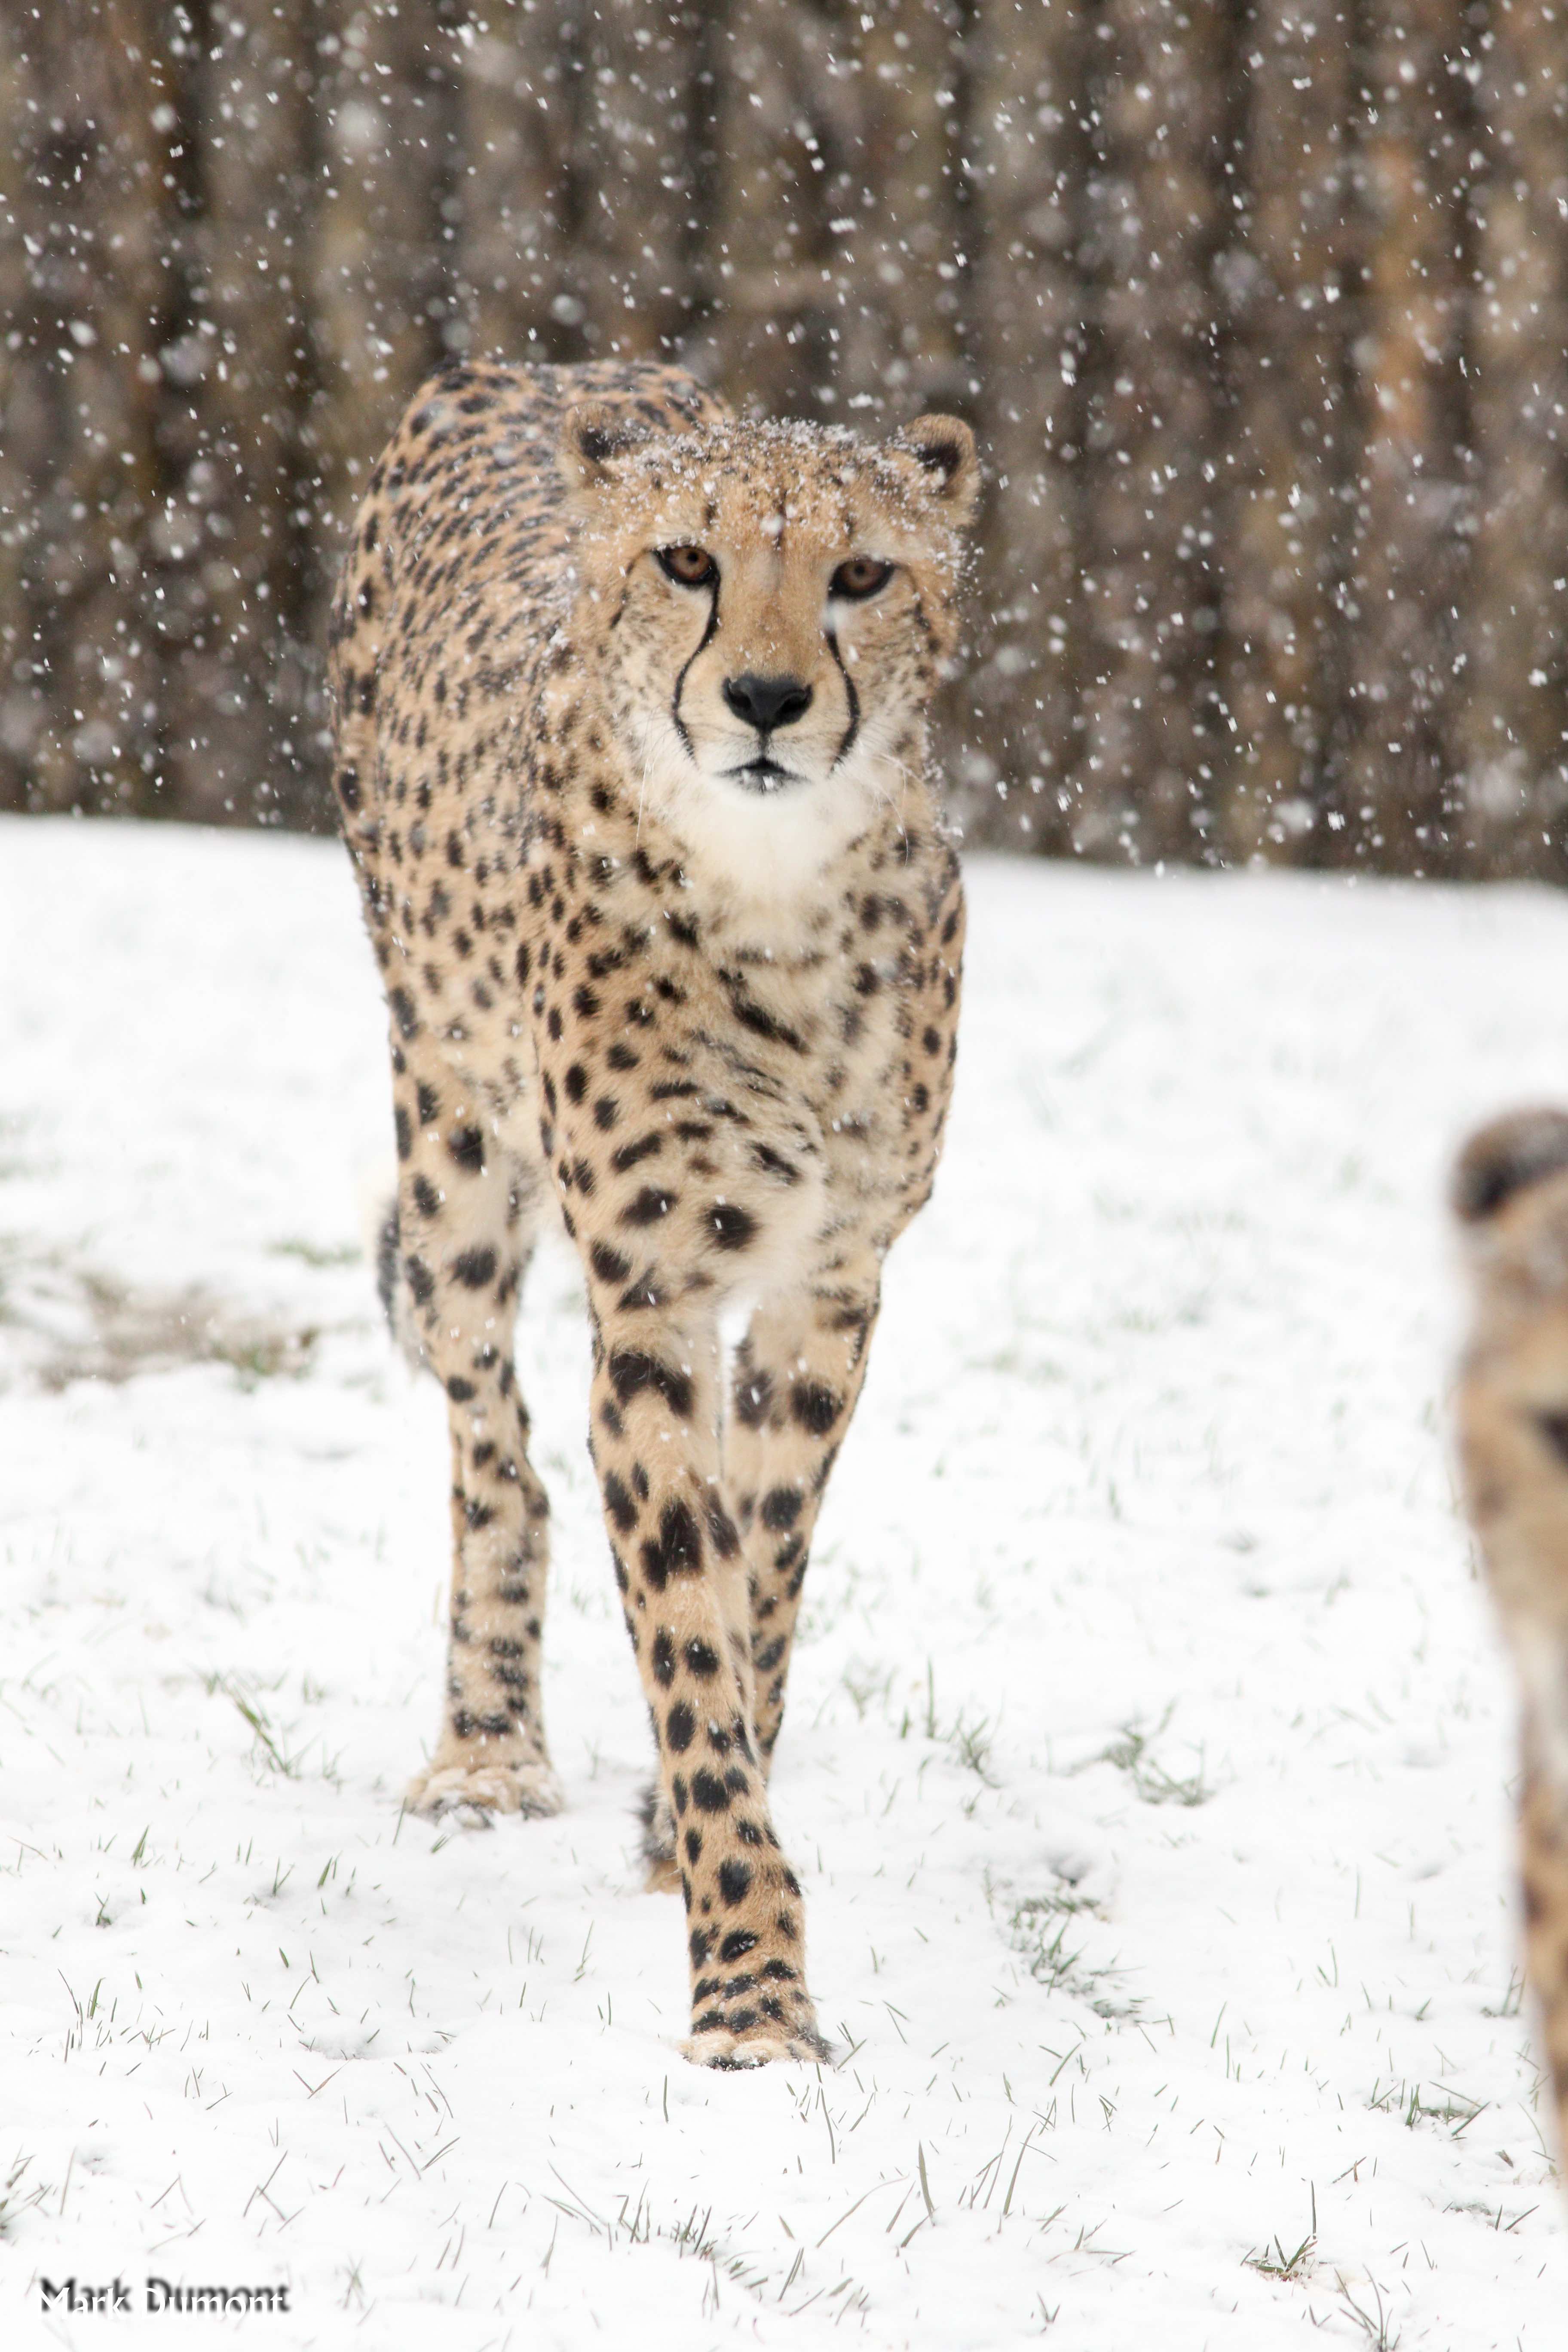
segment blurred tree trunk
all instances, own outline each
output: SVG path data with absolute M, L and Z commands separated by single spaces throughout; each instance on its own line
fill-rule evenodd
M 459 341 L 448 342 L 454 247 L 460 209 L 454 148 L 460 114 L 450 10 L 438 0 L 405 0 L 395 9 L 330 0 L 316 15 L 321 79 L 314 114 L 316 198 L 310 285 L 315 397 L 311 404 L 310 438 L 322 512 L 340 533 L 347 528 L 376 456 L 416 385 Z
M 694 305 L 696 131 L 702 114 L 697 79 L 704 58 L 700 0 L 649 7 L 645 0 L 600 0 L 580 11 L 580 106 L 575 128 L 574 175 L 578 229 L 571 247 L 575 295 L 589 320 L 595 352 L 655 360 L 667 353 L 688 325 Z
M 1093 18 L 1082 0 L 984 0 L 975 31 L 969 96 L 973 359 L 981 424 L 992 476 L 983 541 L 985 589 L 970 691 L 973 777 L 966 802 L 1002 784 L 1010 802 L 985 830 L 1013 845 L 1061 851 L 1070 845 L 1070 779 L 1078 758 L 1078 679 L 1083 666 L 1087 620 L 1079 583 L 1084 432 L 1085 303 L 1079 274 L 1089 145 L 1079 110 Z
M 0 715 L 0 755 L 10 800 L 59 805 L 83 796 L 96 805 L 128 810 L 144 805 L 156 761 L 156 703 L 150 586 L 139 552 L 162 483 L 154 425 L 163 292 L 159 268 L 166 235 L 168 135 L 174 125 L 151 35 L 158 9 L 139 0 L 113 0 L 92 12 L 73 4 L 41 11 L 24 29 L 13 16 L 5 26 L 6 226 L 3 260 L 6 341 L 0 530 L 5 597 L 0 625 L 8 674 Z
M 1465 311 L 1463 177 L 1468 147 L 1458 52 L 1463 19 L 1449 0 L 1374 0 L 1369 10 L 1362 146 L 1360 278 L 1354 352 L 1361 417 L 1360 489 L 1347 593 L 1347 688 L 1342 712 L 1344 837 L 1394 870 L 1449 871 L 1456 658 L 1472 514 L 1466 389 L 1460 367 Z
M 1212 842 L 1222 856 L 1332 857 L 1341 824 L 1328 778 L 1329 749 L 1341 688 L 1339 592 L 1349 491 L 1357 454 L 1347 395 L 1352 306 L 1342 299 L 1353 271 L 1354 249 L 1347 226 L 1355 68 L 1348 44 L 1323 41 L 1315 0 L 1258 0 L 1246 18 L 1241 83 L 1244 212 L 1222 273 L 1221 292 L 1231 318 L 1227 364 L 1232 405 L 1223 544 L 1226 606 L 1219 657 L 1237 754 Z
M 329 823 L 319 678 L 324 609 L 343 533 L 390 425 L 426 371 L 468 351 L 559 362 L 612 355 L 675 357 L 743 405 L 882 431 L 930 405 L 968 415 L 988 458 L 967 671 L 939 713 L 941 754 L 971 837 L 1100 858 L 1289 862 L 1568 877 L 1568 18 L 1543 0 L 1368 0 L 1326 14 L 1292 0 L 57 0 L 0 15 L 0 805 L 160 810 L 214 821 Z
M 1465 663 L 1455 748 L 1463 796 L 1456 864 L 1531 874 L 1562 838 L 1568 797 L 1568 15 L 1541 0 L 1517 0 L 1498 14 L 1477 97 L 1489 152 L 1473 208 L 1475 289 L 1467 339 L 1470 403 L 1479 476 L 1476 537 L 1461 645 Z
M 1086 175 L 1086 268 L 1093 306 L 1085 387 L 1084 518 L 1079 547 L 1088 623 L 1080 690 L 1083 717 L 1072 838 L 1075 849 L 1141 862 L 1193 856 L 1201 847 L 1217 779 L 1233 751 L 1215 695 L 1215 635 L 1220 618 L 1218 518 L 1224 436 L 1216 348 L 1215 275 L 1232 232 L 1231 155 L 1232 16 L 1221 0 L 1109 0 L 1089 48 L 1087 91 L 1094 136 Z
M 744 391 L 765 411 L 823 415 L 822 394 L 835 391 L 837 327 L 833 297 L 834 233 L 826 184 L 833 141 L 828 110 L 839 102 L 833 78 L 860 69 L 853 52 L 836 52 L 834 19 L 801 0 L 731 0 L 725 13 L 722 67 L 715 103 L 713 208 L 706 227 L 712 312 L 701 352 L 705 373 Z
M 580 352 L 583 304 L 569 283 L 576 196 L 569 183 L 578 52 L 570 6 L 541 2 L 531 10 L 500 5 L 458 54 L 461 190 L 461 266 L 475 351 L 552 362 Z M 353 341 L 345 344 L 344 367 L 352 375 Z
M 836 420 L 871 433 L 885 432 L 931 408 L 968 407 L 972 394 L 963 317 L 970 264 L 963 236 L 965 186 L 959 134 L 961 57 L 959 12 L 952 0 L 886 0 L 851 47 L 859 9 L 846 10 L 836 47 L 837 56 L 855 55 L 858 69 L 826 76 L 820 95 L 826 142 L 819 175 L 831 246 L 834 353 L 831 386 Z
M 308 460 L 300 441 L 310 380 L 310 272 L 316 190 L 310 171 L 313 27 L 319 17 L 310 0 L 278 0 L 246 22 L 216 13 L 202 51 L 184 60 L 182 139 L 190 159 L 178 247 L 180 282 L 163 364 L 168 388 L 159 421 L 168 490 L 152 533 L 164 569 L 161 634 L 166 677 L 164 785 L 182 810 L 216 822 L 252 806 L 259 818 L 300 815 L 293 784 L 312 724 L 313 619 L 305 593 Z

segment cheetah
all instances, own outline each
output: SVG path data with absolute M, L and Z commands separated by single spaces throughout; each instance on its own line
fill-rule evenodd
M 689 2058 L 728 2068 L 827 2054 L 805 1979 L 801 1888 L 771 1825 L 768 1790 L 808 1550 L 827 1481 L 864 1380 L 887 1251 L 931 1192 L 952 1083 L 964 914 L 959 867 L 929 762 L 927 709 L 956 648 L 964 536 L 979 486 L 973 436 L 960 420 L 924 415 L 877 445 L 814 423 L 743 421 L 673 368 L 599 363 L 573 367 L 457 365 L 422 388 L 371 477 L 332 612 L 330 668 L 338 801 L 388 1006 L 399 1182 L 386 1253 L 407 1327 L 449 1401 L 453 1567 L 446 1706 L 437 1748 L 405 1801 L 420 1812 L 549 1814 L 563 1803 L 540 1710 L 548 1514 L 512 1362 L 520 1285 L 541 1225 L 555 1216 L 581 1258 L 591 1326 L 590 1444 L 623 1612 L 652 1720 L 658 1769 L 643 1814 L 650 1881 L 683 1894 L 691 1979 Z
M 1458 1421 L 1465 1497 L 1520 1682 L 1522 1700 L 1521 1853 L 1528 1974 L 1541 2007 L 1563 2150 L 1568 2158 L 1568 1112 L 1540 1108 L 1505 1116 L 1472 1137 L 1458 1160 L 1452 1202 L 1467 1243 L 1475 1295 L 1474 1324 L 1458 1391 Z

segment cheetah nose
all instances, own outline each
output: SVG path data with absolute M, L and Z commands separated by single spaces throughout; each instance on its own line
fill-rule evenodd
M 737 716 L 764 733 L 794 724 L 805 714 L 812 700 L 812 688 L 794 677 L 765 677 L 748 672 L 724 680 L 722 690 L 725 702 Z

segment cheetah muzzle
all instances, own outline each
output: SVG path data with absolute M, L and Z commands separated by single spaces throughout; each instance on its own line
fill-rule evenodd
M 420 393 L 372 476 L 333 612 L 331 668 L 338 796 L 389 1011 L 399 1191 L 380 1254 L 387 1304 L 449 1402 L 453 1565 L 446 1707 L 437 1750 L 406 1801 L 478 1820 L 558 1808 L 539 1698 L 549 1518 L 512 1360 L 521 1281 L 542 1220 L 557 1215 L 583 1261 L 592 1327 L 591 1442 L 617 1584 L 658 1744 L 646 1831 L 654 1881 L 681 1887 L 692 1970 L 689 2055 L 723 2068 L 826 2054 L 805 1979 L 801 1890 L 771 1823 L 767 1787 L 813 1528 L 863 1381 L 887 1250 L 930 1193 L 952 1082 L 963 914 L 959 872 L 928 766 L 927 707 L 954 647 L 962 536 L 977 492 L 973 438 L 954 419 L 926 416 L 877 446 L 814 425 L 743 423 L 670 369 L 455 367 Z

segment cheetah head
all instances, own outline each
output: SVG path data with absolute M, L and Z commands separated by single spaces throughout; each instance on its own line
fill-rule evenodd
M 632 787 L 694 858 L 763 895 L 804 887 L 923 771 L 929 698 L 956 641 L 963 530 L 975 506 L 979 469 L 969 427 L 950 416 L 923 416 L 880 446 L 808 423 L 730 423 L 676 435 L 649 433 L 619 411 L 594 404 L 574 409 L 563 430 L 561 463 L 577 509 L 575 642 L 596 673 Z

